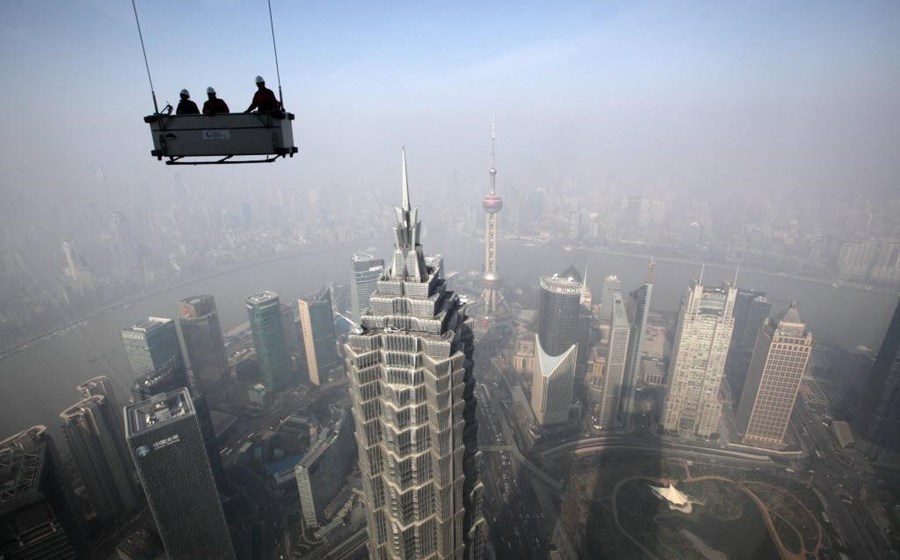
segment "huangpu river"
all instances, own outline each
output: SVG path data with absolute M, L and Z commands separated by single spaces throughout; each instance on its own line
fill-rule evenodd
M 119 336 L 120 329 L 148 316 L 175 317 L 179 299 L 196 294 L 213 294 L 225 332 L 246 321 L 245 297 L 261 290 L 272 290 L 282 296 L 282 302 L 294 305 L 297 297 L 313 291 L 326 282 L 345 283 L 349 281 L 350 255 L 356 250 L 372 249 L 361 243 L 358 247 L 318 250 L 255 264 L 189 282 L 106 311 L 78 325 L 61 330 L 1 359 L 0 367 L 0 439 L 35 424 L 45 424 L 58 434 L 59 412 L 77 400 L 75 385 L 98 374 L 112 377 L 124 403 L 132 378 Z M 895 294 L 851 288 L 837 288 L 827 283 L 741 269 L 737 286 L 766 290 L 775 314 L 797 299 L 800 311 L 817 340 L 850 348 L 862 345 L 877 350 L 898 299 Z M 514 284 L 536 283 L 539 276 L 563 271 L 569 264 L 588 271 L 588 281 L 597 302 L 604 277 L 616 273 L 625 291 L 634 290 L 647 277 L 647 256 L 613 254 L 576 248 L 567 250 L 559 246 L 530 246 L 522 242 L 501 242 L 498 249 L 500 277 Z M 447 271 L 481 270 L 484 248 L 478 239 L 443 230 L 428 229 L 423 242 L 426 254 L 442 253 Z M 652 308 L 676 310 L 689 282 L 700 275 L 700 263 L 664 259 L 656 259 Z M 734 279 L 735 268 L 707 264 L 703 271 L 703 283 L 714 284 Z M 391 231 L 386 223 L 384 239 L 371 240 L 377 254 L 390 261 Z

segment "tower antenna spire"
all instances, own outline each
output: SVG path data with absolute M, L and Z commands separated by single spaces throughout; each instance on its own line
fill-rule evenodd
M 406 157 L 405 146 L 401 148 L 402 152 L 402 208 L 405 212 L 410 210 L 409 190 Z
M 654 259 L 651 255 L 648 266 L 648 270 L 647 283 L 653 283 L 653 280 L 656 264 Z
M 495 141 L 496 137 L 495 132 L 495 116 L 492 114 L 492 125 L 491 148 L 490 188 L 490 193 L 494 194 L 496 190 L 496 174 Z

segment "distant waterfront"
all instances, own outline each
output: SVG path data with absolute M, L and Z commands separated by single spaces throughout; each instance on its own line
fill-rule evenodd
M 123 397 L 130 384 L 130 374 L 118 334 L 121 328 L 149 315 L 174 317 L 180 297 L 207 292 L 215 297 L 224 330 L 229 331 L 245 321 L 244 297 L 266 288 L 281 294 L 285 304 L 327 282 L 347 283 L 351 252 L 375 244 L 378 253 L 387 256 L 390 242 L 387 224 L 384 238 L 365 243 L 329 248 L 276 258 L 207 276 L 107 309 L 74 326 L 30 343 L 27 348 L 0 359 L 0 381 L 4 389 L 0 398 L 0 437 L 34 424 L 46 424 L 56 432 L 59 411 L 75 400 L 74 386 L 93 375 L 106 374 L 114 379 Z M 737 285 L 767 290 L 777 312 L 792 300 L 799 300 L 801 312 L 818 340 L 852 348 L 860 344 L 877 350 L 897 300 L 896 295 L 849 288 L 835 288 L 828 284 L 763 272 L 741 270 Z M 506 242 L 499 247 L 500 277 L 519 285 L 535 282 L 538 276 L 561 271 L 571 264 L 588 268 L 588 283 L 597 298 L 605 275 L 617 274 L 626 290 L 635 289 L 646 277 L 647 257 L 579 249 L 564 251 L 559 247 Z M 484 250 L 479 240 L 433 227 L 424 242 L 426 253 L 442 252 L 447 270 L 480 270 Z M 656 269 L 653 308 L 675 311 L 689 281 L 700 273 L 698 264 L 659 258 Z M 703 279 L 706 284 L 734 279 L 734 268 L 707 264 Z

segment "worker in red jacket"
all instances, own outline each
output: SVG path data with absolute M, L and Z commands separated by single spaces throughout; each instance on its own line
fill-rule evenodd
M 215 89 L 212 87 L 208 87 L 207 90 L 208 100 L 204 103 L 203 110 L 203 114 L 206 115 L 225 114 L 230 113 L 229 107 L 227 105 L 224 100 L 217 98 Z
M 262 113 L 268 113 L 280 110 L 280 104 L 273 91 L 265 87 L 265 79 L 261 76 L 256 76 L 256 84 L 258 89 L 253 96 L 252 103 L 244 113 L 249 113 L 255 109 Z

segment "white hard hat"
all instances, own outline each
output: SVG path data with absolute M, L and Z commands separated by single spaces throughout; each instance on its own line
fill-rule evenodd
M 184 95 L 185 96 L 190 97 L 190 94 L 188 90 L 187 89 L 183 89 L 180 91 L 180 95 Z
M 255 79 L 255 81 L 257 84 L 266 82 L 265 81 L 265 80 L 262 76 L 258 75 L 257 75 Z
M 206 91 L 207 91 L 208 94 L 215 94 L 216 92 L 214 88 L 210 86 L 211 87 L 208 87 Z

